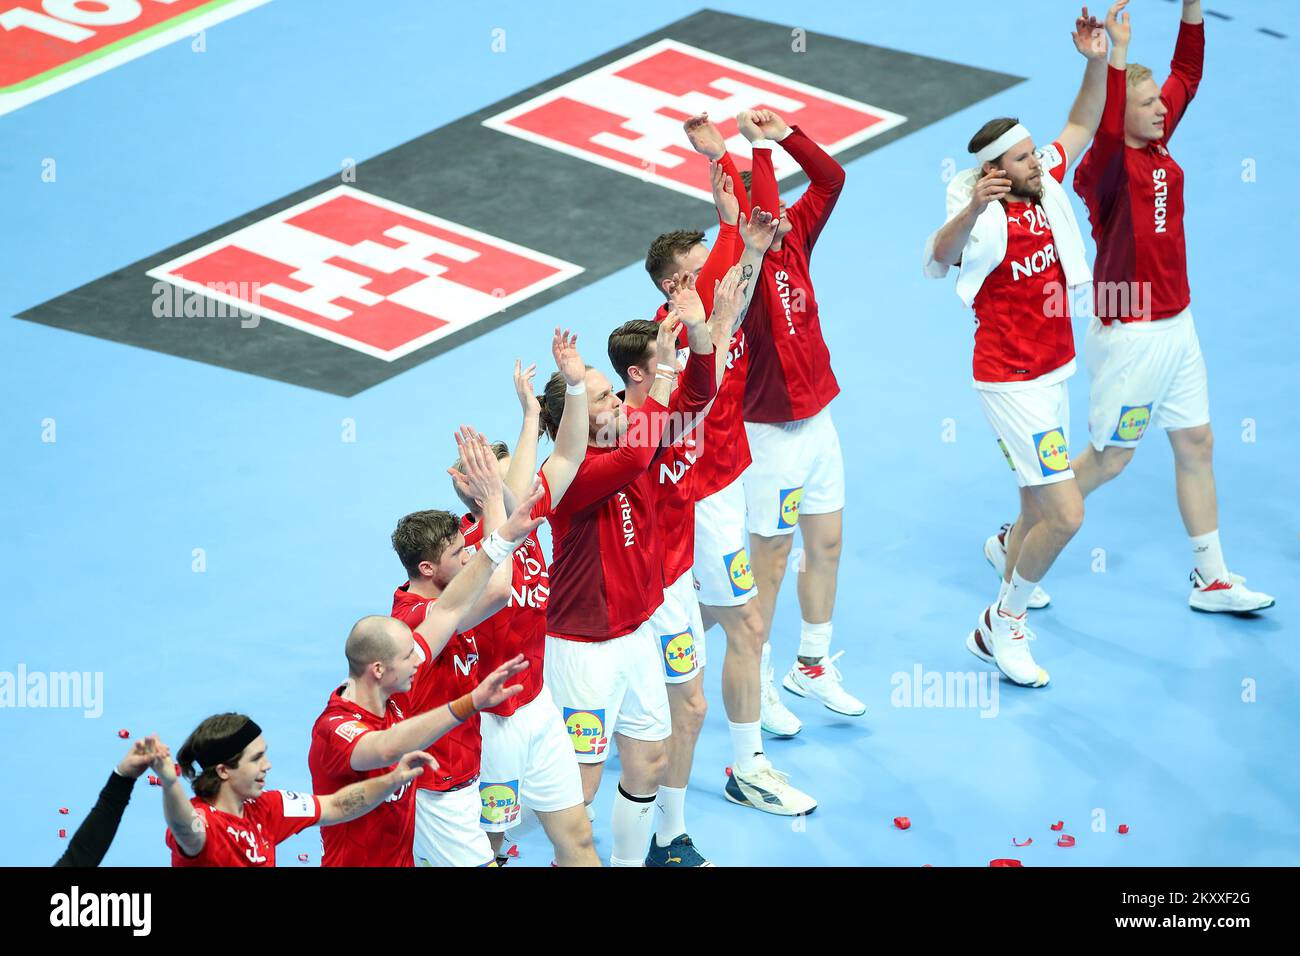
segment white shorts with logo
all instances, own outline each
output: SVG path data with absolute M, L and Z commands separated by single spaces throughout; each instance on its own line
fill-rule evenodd
M 671 723 L 659 643 L 648 620 L 630 634 L 599 643 L 574 641 L 547 635 L 543 675 L 563 719 L 574 752 L 579 763 L 601 763 L 608 757 L 611 733 L 619 733 L 636 740 L 657 741 L 671 736 Z
M 665 682 L 671 684 L 685 683 L 697 677 L 706 663 L 705 637 L 701 614 L 691 573 L 687 571 L 665 589 L 663 603 L 649 621 L 658 643 L 661 669 Z
M 812 417 L 789 423 L 745 423 L 753 461 L 743 476 L 748 514 L 748 526 L 751 533 L 766 536 L 793 534 L 801 514 L 815 515 L 833 513 L 843 509 L 845 500 L 844 468 L 839 438 L 827 407 Z
M 1206 367 L 1189 307 L 1170 319 L 1105 325 L 1095 318 L 1091 321 L 1084 344 L 1090 380 L 1089 423 L 1091 442 L 1099 452 L 1106 446 L 1136 447 L 1150 423 L 1169 431 L 1206 425 L 1210 420 Z
M 700 604 L 719 607 L 740 606 L 754 598 L 757 593 L 747 551 L 746 499 L 743 475 L 720 490 L 696 503 L 695 514 L 694 576 L 696 596 Z
M 1054 384 L 1005 390 L 993 390 L 977 387 L 977 392 L 987 418 L 997 436 L 998 445 L 1021 487 L 1050 484 L 1074 477 L 1068 451 L 1069 417 L 1069 396 L 1066 380 Z
M 522 806 L 541 812 L 553 812 L 581 805 L 584 799 L 580 773 L 564 722 L 550 695 L 545 683 L 537 697 L 507 717 L 481 712 L 482 758 L 478 790 L 480 801 L 479 825 L 488 832 L 502 832 L 519 824 Z
M 448 867 L 479 867 L 494 863 L 494 855 L 486 834 L 479 824 L 480 807 L 479 788 L 472 782 L 457 790 L 447 791 L 416 790 L 415 834 L 413 848 L 415 866 Z

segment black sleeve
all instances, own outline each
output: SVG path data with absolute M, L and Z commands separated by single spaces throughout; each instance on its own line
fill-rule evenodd
M 55 863 L 54 867 L 97 867 L 107 852 L 116 834 L 121 817 L 129 801 L 135 779 L 124 777 L 113 771 L 96 804 L 73 836 L 63 856 Z

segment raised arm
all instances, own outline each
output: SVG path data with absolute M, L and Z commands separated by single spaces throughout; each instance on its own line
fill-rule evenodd
M 1065 153 L 1067 167 L 1075 163 L 1092 140 L 1101 119 L 1107 90 L 1106 45 L 1106 32 L 1101 22 L 1089 15 L 1086 5 L 1077 20 L 1071 37 L 1077 50 L 1086 60 L 1085 74 L 1080 88 L 1063 129 L 1057 138 Z M 1126 4 L 1128 0 L 1120 0 L 1111 11 L 1116 12 Z
M 1161 89 L 1161 94 L 1169 110 L 1169 114 L 1166 118 L 1165 141 L 1169 139 L 1196 93 L 1202 76 L 1204 55 L 1204 28 L 1200 0 L 1183 0 L 1181 21 L 1169 76 Z
M 809 186 L 797 201 L 786 208 L 786 217 L 797 224 L 802 223 L 804 245 L 811 251 L 832 211 L 845 182 L 845 173 L 841 165 L 819 146 L 798 127 L 789 127 L 781 117 L 771 110 L 755 110 L 754 118 L 764 137 L 777 142 L 796 160 L 809 179 Z M 763 206 L 756 197 L 755 205 L 777 212 L 779 206 Z
M 521 405 L 523 416 L 521 430 L 511 454 L 511 462 L 503 483 L 516 502 L 528 494 L 535 480 L 537 451 L 540 432 L 539 425 L 540 405 L 533 391 L 533 380 L 536 370 L 535 363 L 523 370 L 521 360 L 516 360 L 513 378 L 517 397 Z
M 392 766 L 403 754 L 428 748 L 443 735 L 468 717 L 470 713 L 494 707 L 522 691 L 522 685 L 509 683 L 530 665 L 521 654 L 492 671 L 468 696 L 471 699 L 452 702 L 401 721 L 386 730 L 368 732 L 359 737 L 351 752 L 350 763 L 353 770 L 361 772 Z M 435 760 L 431 768 L 438 768 Z
M 128 803 L 136 779 L 150 766 L 158 739 L 157 735 L 135 740 L 127 754 L 111 774 L 95 805 L 73 835 L 64 853 L 53 866 L 57 867 L 97 867 L 109 849 L 117 831 L 123 813 Z
M 558 371 L 563 375 L 566 383 L 565 403 L 556 434 L 554 451 L 541 468 L 550 490 L 552 509 L 562 499 L 586 457 L 589 428 L 585 379 L 585 364 L 577 349 L 578 335 L 556 327 L 551 348 Z
M 163 793 L 163 812 L 168 828 L 184 856 L 194 857 L 202 852 L 206 842 L 206 831 L 202 819 L 197 813 L 185 794 L 182 779 L 176 772 L 176 765 L 168 747 L 159 740 L 155 746 L 152 767 L 159 778 Z
M 423 752 L 414 752 L 403 755 L 391 772 L 343 787 L 333 794 L 318 796 L 321 811 L 319 825 L 326 826 L 347 822 L 365 814 L 382 802 L 399 788 L 421 775 L 427 766 L 436 766 L 436 762 L 430 754 Z

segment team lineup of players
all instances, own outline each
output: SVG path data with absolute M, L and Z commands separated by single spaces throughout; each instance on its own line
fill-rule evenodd
M 705 711 L 706 630 L 722 625 L 722 694 L 734 755 L 722 790 L 729 802 L 780 815 L 809 814 L 818 805 L 766 756 L 763 735 L 792 736 L 802 729 L 776 690 L 768 638 L 796 527 L 802 538 L 797 590 L 802 622 L 798 650 L 781 686 L 849 717 L 867 709 L 845 689 L 830 647 L 846 493 L 839 441 L 828 407 L 838 393 L 810 275 L 810 256 L 844 186 L 844 169 L 802 129 L 757 106 L 735 118 L 752 154 L 752 169 L 741 174 L 720 129 L 704 114 L 683 124 L 690 146 L 707 158 L 720 232 L 710 248 L 697 231 L 666 232 L 651 242 L 645 266 L 662 302 L 652 318 L 629 321 L 610 332 L 605 350 L 623 390 L 582 359 L 575 334 L 556 328 L 551 347 L 556 370 L 535 397 L 532 367 L 514 367 L 522 424 L 513 448 L 462 427 L 449 477 L 464 511 L 420 510 L 401 518 L 390 539 L 407 579 L 393 594 L 390 616 L 363 617 L 347 636 L 348 679 L 334 690 L 312 730 L 308 760 L 315 795 L 266 790 L 267 742 L 251 717 L 223 713 L 202 721 L 174 757 L 161 741 L 150 742 L 162 792 L 173 865 L 275 865 L 276 844 L 310 826 L 321 825 L 324 866 L 482 866 L 506 861 L 510 830 L 534 813 L 562 866 L 596 866 L 592 804 L 613 742 L 622 769 L 609 816 L 611 866 L 711 866 L 688 832 L 684 798 Z M 1274 603 L 1227 569 L 1219 543 L 1205 367 L 1191 319 L 1183 227 L 1183 175 L 1166 147 L 1200 80 L 1204 42 L 1200 0 L 1184 0 L 1170 78 L 1158 89 L 1147 69 L 1128 62 L 1128 0 L 1117 0 L 1102 23 L 1083 10 L 1072 39 L 1087 62 L 1083 84 L 1061 135 L 1041 149 L 1015 118 L 993 119 L 969 143 L 977 165 L 949 182 L 947 219 L 925 244 L 925 273 L 937 278 L 958 267 L 957 293 L 975 313 L 974 386 L 1020 489 L 1019 516 L 984 544 L 1002 587 L 965 642 L 972 652 L 1024 686 L 1049 681 L 1028 649 L 1027 610 L 1050 600 L 1038 583 L 1082 522 L 1084 496 L 1122 471 L 1150 422 L 1165 428 L 1174 449 L 1177 497 L 1193 550 L 1191 607 L 1208 611 L 1256 611 Z M 1075 369 L 1070 290 L 1093 283 L 1096 312 L 1087 333 L 1091 444 L 1071 462 L 1067 381 Z M 810 185 L 788 208 L 780 198 L 771 156 L 778 147 L 799 163 Z M 1087 207 L 1098 254 L 1092 268 L 1063 181 L 1077 159 L 1074 187 Z M 535 531 L 546 521 L 553 541 L 549 562 Z M 538 467 L 540 436 L 553 446 Z

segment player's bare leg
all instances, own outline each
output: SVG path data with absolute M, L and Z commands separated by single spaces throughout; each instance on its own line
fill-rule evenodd
M 611 866 L 643 866 L 654 822 L 653 811 L 657 791 L 667 767 L 667 751 L 664 741 L 641 741 L 616 732 L 614 736 L 618 747 L 622 771 L 611 817 L 613 840 L 610 862 Z M 589 803 L 595 791 L 587 792 L 588 770 L 595 765 L 582 765 L 585 798 Z M 599 770 L 594 777 L 599 783 Z
M 657 825 L 647 865 L 703 866 L 710 865 L 694 847 L 685 824 L 684 805 L 695 749 L 708 710 L 703 688 L 703 669 L 699 669 L 689 682 L 665 684 L 670 707 L 672 734 L 665 742 L 666 760 L 664 775 L 657 792 Z
M 1010 584 L 1013 571 L 1025 538 L 1029 531 L 1039 519 L 1034 500 L 1023 487 L 1020 491 L 1020 512 L 1012 523 L 1003 525 L 1000 531 L 986 539 L 984 550 L 986 558 L 999 574 L 1002 582 L 999 599 Z M 1047 607 L 1051 598 L 1041 586 L 1036 586 L 1031 595 L 1028 607 L 1033 608 Z
M 722 696 L 728 721 L 735 724 L 752 724 L 760 721 L 760 664 L 766 633 L 757 597 L 741 605 L 732 607 L 700 606 L 706 632 L 715 622 L 721 625 L 727 640 L 722 673 Z
M 1112 480 L 1120 474 L 1132 459 L 1135 448 L 1123 446 L 1107 446 L 1099 453 L 1090 443 L 1079 456 L 1071 462 L 1081 494 L 1086 497 L 1103 484 Z
M 538 811 L 536 815 L 553 847 L 557 866 L 597 867 L 601 865 L 594 848 L 591 824 L 587 817 L 584 806 L 580 805 L 557 811 L 544 812 Z M 503 836 L 503 834 L 490 834 L 490 836 Z

